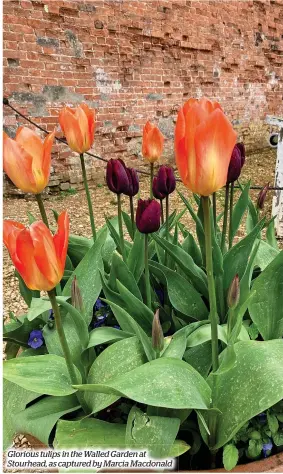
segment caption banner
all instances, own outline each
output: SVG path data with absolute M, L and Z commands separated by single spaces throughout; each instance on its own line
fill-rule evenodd
M 146 470 L 154 468 L 161 469 L 174 469 L 175 465 L 175 460 L 171 458 L 161 459 L 155 459 L 148 456 L 148 452 L 144 450 L 135 451 L 131 450 L 50 450 L 30 450 L 26 451 L 11 449 L 7 453 L 6 464 L 6 468 L 29 469 L 79 469 L 93 469 L 97 470 L 104 469 L 131 469 Z

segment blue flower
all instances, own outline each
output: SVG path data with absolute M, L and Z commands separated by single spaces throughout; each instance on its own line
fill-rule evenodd
M 102 308 L 106 306 L 106 305 L 99 297 L 96 301 L 94 308 L 95 311 L 99 311 Z
M 270 455 L 271 449 L 272 451 L 273 444 L 271 440 L 269 438 L 269 442 L 264 444 L 263 443 L 262 451 L 265 458 L 269 455 Z
M 97 317 L 97 321 L 94 323 L 93 327 L 96 328 L 101 327 L 105 322 L 108 315 L 108 313 L 107 313 L 103 315 L 98 315 Z
M 29 336 L 28 344 L 31 348 L 36 349 L 40 347 L 44 344 L 44 340 L 43 335 L 41 330 L 32 330 Z

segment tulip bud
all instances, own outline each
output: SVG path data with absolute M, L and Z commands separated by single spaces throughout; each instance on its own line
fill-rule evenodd
M 159 229 L 160 225 L 161 210 L 160 205 L 156 200 L 143 200 L 139 199 L 136 214 L 136 223 L 138 230 L 142 233 L 147 234 L 155 232 Z
M 257 208 L 262 210 L 264 206 L 264 203 L 266 199 L 267 193 L 269 189 L 269 184 L 268 182 L 260 192 L 257 199 Z
M 124 194 L 125 194 L 131 197 L 135 196 L 138 193 L 139 189 L 139 180 L 136 169 L 131 168 L 126 168 L 126 170 L 129 182 L 129 187 L 126 193 L 125 191 Z
M 175 190 L 176 186 L 176 181 L 173 169 L 164 165 L 162 165 L 159 169 L 157 176 L 157 187 L 158 191 L 165 195 L 165 196 L 170 194 Z
M 244 145 L 240 143 L 236 144 L 233 150 L 228 170 L 227 179 L 227 183 L 232 183 L 238 179 L 241 173 L 241 170 L 243 165 L 245 161 L 245 156 Z
M 118 194 L 122 193 L 127 194 L 129 191 L 129 180 L 125 164 L 121 159 L 110 159 L 107 164 L 106 175 L 106 180 L 108 187 L 113 193 Z
M 159 353 L 163 350 L 164 346 L 164 337 L 162 328 L 160 323 L 159 316 L 159 310 L 157 310 L 155 314 L 153 319 L 152 330 L 152 346 L 155 351 Z
M 154 177 L 153 179 L 153 183 L 152 187 L 153 195 L 156 199 L 163 200 L 166 196 L 166 195 L 161 193 L 161 192 L 158 191 L 157 184 L 157 177 Z
M 81 293 L 78 284 L 76 276 L 74 276 L 71 287 L 71 298 L 72 304 L 78 311 L 82 311 L 83 307 L 83 303 Z
M 238 305 L 240 297 L 240 282 L 238 274 L 236 274 L 231 283 L 228 292 L 227 299 L 227 303 L 229 308 L 234 308 Z
M 143 129 L 142 152 L 143 156 L 151 163 L 153 163 L 159 159 L 162 154 L 163 150 L 164 138 L 162 134 L 159 129 L 148 121 L 145 125 Z

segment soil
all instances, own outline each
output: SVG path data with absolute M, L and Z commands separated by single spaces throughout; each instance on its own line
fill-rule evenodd
M 47 197 L 44 202 L 48 217 L 50 222 L 55 223 L 52 211 L 53 208 L 59 213 L 67 208 L 69 213 L 72 233 L 88 237 L 91 237 L 87 204 L 84 191 L 79 191 L 75 193 L 65 192 Z M 241 182 L 244 183 L 251 179 L 251 184 L 263 186 L 269 181 L 273 185 L 276 159 L 276 149 L 264 149 L 259 152 L 248 155 L 241 176 Z M 18 290 L 18 282 L 14 275 L 14 268 L 5 247 L 3 253 L 3 284 L 4 320 L 8 318 L 10 310 L 17 316 L 24 313 L 27 307 Z M 112 217 L 117 214 L 117 204 L 116 195 L 110 192 L 105 183 L 101 182 L 94 185 L 91 189 L 91 195 L 94 208 L 97 229 L 105 224 L 105 216 Z M 28 225 L 28 211 L 38 219 L 40 216 L 37 204 L 32 194 L 22 198 L 17 197 L 4 199 L 3 212 L 4 218 L 15 220 Z M 178 193 L 174 192 L 170 197 L 170 210 L 176 209 L 180 212 L 184 207 Z M 149 179 L 141 174 L 141 198 L 148 198 Z M 263 213 L 270 218 L 273 192 L 269 190 Z M 177 183 L 177 189 L 183 193 L 193 202 L 192 194 L 181 183 Z M 223 210 L 224 198 L 224 190 L 218 192 L 219 213 Z M 181 221 L 192 229 L 194 226 L 187 211 Z M 129 212 L 129 202 L 127 197 L 123 196 L 122 203 L 123 209 Z M 259 191 L 251 191 L 251 197 L 255 203 Z M 243 234 L 244 229 L 240 229 L 239 235 Z M 138 200 L 135 196 L 135 206 Z

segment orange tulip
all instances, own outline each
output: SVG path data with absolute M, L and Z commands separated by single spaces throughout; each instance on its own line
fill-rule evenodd
M 153 163 L 159 159 L 163 151 L 164 138 L 162 134 L 159 129 L 148 121 L 147 121 L 143 129 L 142 153 L 144 158 L 145 158 L 151 163 Z
M 49 180 L 51 161 L 51 150 L 54 138 L 54 132 L 47 135 L 43 143 L 38 135 L 32 130 L 26 127 L 20 127 L 17 131 L 15 139 L 11 139 L 4 131 L 3 138 L 3 163 L 4 171 L 18 188 L 27 193 L 39 194 L 47 185 Z
M 89 150 L 92 146 L 94 141 L 95 121 L 95 111 L 90 109 L 84 102 L 75 109 L 71 109 L 68 107 L 63 108 L 59 115 L 59 122 L 70 148 L 80 154 L 81 154 Z
M 182 180 L 185 186 L 195 193 L 199 194 L 203 196 L 207 196 L 215 192 L 225 185 L 227 180 L 227 174 L 232 152 L 236 142 L 236 134 L 231 124 L 223 112 L 220 105 L 216 102 L 212 102 L 203 98 L 199 100 L 195 99 L 189 99 L 179 111 L 175 131 L 175 147 L 176 163 Z
M 4 242 L 9 252 L 13 263 L 25 282 L 28 288 L 32 290 L 42 290 L 49 291 L 55 287 L 61 280 L 64 272 L 68 243 L 69 233 L 69 218 L 67 212 L 62 212 L 58 219 L 58 228 L 57 233 L 53 236 L 45 224 L 41 221 L 32 223 L 30 227 L 26 229 L 23 224 L 10 220 L 4 220 L 3 228 Z

